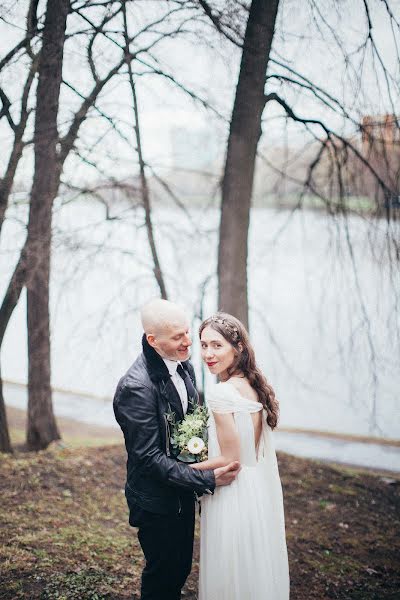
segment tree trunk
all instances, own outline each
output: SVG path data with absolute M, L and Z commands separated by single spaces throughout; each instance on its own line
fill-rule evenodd
M 52 440 L 61 439 L 53 413 L 51 391 L 49 307 L 49 288 L 52 206 L 59 186 L 60 168 L 57 156 L 57 144 L 58 138 L 57 119 L 62 70 L 66 23 L 70 4 L 69 0 L 48 0 L 44 29 L 38 82 L 34 142 L 35 150 L 35 166 L 30 205 L 27 246 L 27 310 L 29 367 L 28 378 L 28 393 L 27 445 L 30 450 L 38 450 L 46 447 Z
M 20 120 L 14 131 L 14 142 L 4 177 L 0 181 L 0 235 L 4 221 L 6 209 L 14 181 L 17 168 L 23 153 L 24 146 L 23 139 L 24 134 L 29 115 L 28 106 L 28 100 L 31 87 L 35 76 L 36 64 L 36 57 L 32 60 L 32 64 L 24 87 L 21 104 L 21 113 Z M 0 451 L 7 452 L 12 452 L 9 434 L 3 390 L 3 381 L 0 374 Z M 0 313 L 0 350 L 3 342 L 6 324 L 6 319 L 9 318 L 7 311 Z
M 265 103 L 264 96 L 264 89 L 266 73 L 274 32 L 279 0 L 253 0 L 250 8 L 234 105 L 232 114 L 224 176 L 222 187 L 222 198 L 218 263 L 218 273 L 219 289 L 218 300 L 219 308 L 234 315 L 248 327 L 247 266 L 248 244 L 248 233 L 256 151 L 261 132 L 261 119 Z
M 12 452 L 11 441 L 10 441 L 8 425 L 7 420 L 6 409 L 3 394 L 3 384 L 0 372 L 0 452 L 5 452 L 10 453 Z

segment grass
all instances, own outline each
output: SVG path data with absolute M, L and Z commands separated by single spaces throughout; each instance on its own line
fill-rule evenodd
M 1 521 L 2 543 L 0 553 L 2 598 L 127 598 L 126 590 L 131 588 L 140 569 L 141 559 L 140 549 L 134 542 L 133 532 L 126 522 L 126 506 L 120 478 L 122 464 L 118 465 L 118 479 L 115 475 L 115 447 L 91 449 L 61 449 L 15 458 L 2 456 L 1 466 L 3 502 L 8 509 L 2 513 Z
M 99 447 L 62 448 L 55 446 L 49 450 L 35 454 L 18 452 L 14 456 L 0 455 L 0 598 L 7 600 L 29 599 L 102 600 L 118 600 L 138 598 L 142 557 L 134 530 L 127 523 L 127 509 L 123 491 L 126 459 L 124 446 L 118 444 Z M 326 464 L 281 454 L 279 460 L 284 493 L 291 582 L 291 600 L 398 600 L 400 585 L 399 561 L 400 549 L 400 480 L 396 477 Z M 198 570 L 198 537 L 197 533 L 192 574 L 188 580 L 183 598 L 192 600 L 196 598 Z M 84 440 L 88 430 L 85 425 L 81 431 L 74 430 L 78 439 Z M 102 437 L 109 440 L 107 431 Z
M 106 427 L 87 424 L 65 417 L 61 418 L 57 417 L 57 422 L 62 435 L 62 444 L 70 448 L 107 446 L 106 445 L 122 442 L 123 438 L 119 429 L 111 427 Z M 13 447 L 23 448 L 26 436 L 26 412 L 20 409 L 7 406 L 7 413 L 11 440 Z

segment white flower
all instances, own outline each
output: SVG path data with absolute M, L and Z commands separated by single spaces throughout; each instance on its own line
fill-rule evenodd
M 204 441 L 201 438 L 197 437 L 192 437 L 189 441 L 187 445 L 187 447 L 190 453 L 194 454 L 198 454 L 204 449 L 205 445 Z

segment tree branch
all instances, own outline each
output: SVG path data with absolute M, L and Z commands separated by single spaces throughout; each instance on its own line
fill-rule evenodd
M 371 173 L 385 192 L 393 193 L 376 171 L 370 163 L 350 141 L 329 128 L 319 119 L 312 119 L 302 118 L 295 114 L 292 108 L 277 94 L 273 92 L 269 94 L 265 97 L 265 102 L 275 101 L 282 106 L 287 114 L 293 121 L 305 124 L 317 125 L 321 127 L 329 140 L 333 137 L 341 141 L 344 147 L 346 146 L 351 149 L 354 154 Z

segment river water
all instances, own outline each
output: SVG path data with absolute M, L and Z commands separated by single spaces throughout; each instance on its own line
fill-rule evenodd
M 400 472 L 400 446 L 343 439 L 333 435 L 329 437 L 311 433 L 280 431 L 279 427 L 274 433 L 274 439 L 276 448 L 281 451 L 303 457 L 329 461 L 382 470 Z M 102 399 L 54 389 L 53 396 L 54 411 L 57 417 L 66 417 L 74 419 L 79 422 L 120 429 L 114 418 L 112 404 L 109 399 Z M 26 408 L 27 400 L 27 389 L 25 385 L 5 382 L 4 389 L 9 405 L 22 409 Z
M 400 383 L 399 352 L 399 267 L 389 261 L 385 222 L 377 222 L 372 226 L 359 217 L 334 219 L 315 212 L 292 212 L 257 208 L 252 211 L 249 238 L 249 274 L 250 330 L 258 361 L 274 388 L 280 402 L 282 426 L 400 439 L 399 399 Z M 111 211 L 111 219 L 105 221 L 105 210 L 100 204 L 81 200 L 65 205 L 59 200 L 55 208 L 51 291 L 52 383 L 56 387 L 77 392 L 78 404 L 71 403 L 79 413 L 79 392 L 103 398 L 109 404 L 117 382 L 140 350 L 141 331 L 138 316 L 138 306 L 158 292 L 152 274 L 142 210 L 119 202 Z M 209 315 L 216 307 L 216 276 L 218 211 L 193 208 L 186 215 L 177 208 L 164 206 L 155 212 L 156 237 L 170 298 L 180 301 L 188 307 L 193 319 L 193 358 L 200 383 L 202 376 L 196 332 L 200 314 Z M 27 375 L 25 316 L 25 297 L 22 297 L 7 331 L 2 353 L 2 372 L 5 379 L 25 383 Z M 5 288 L 25 235 L 26 206 L 10 208 L 1 241 L 1 293 Z M 92 406 L 93 418 L 99 409 Z M 11 393 L 5 402 L 13 403 Z

